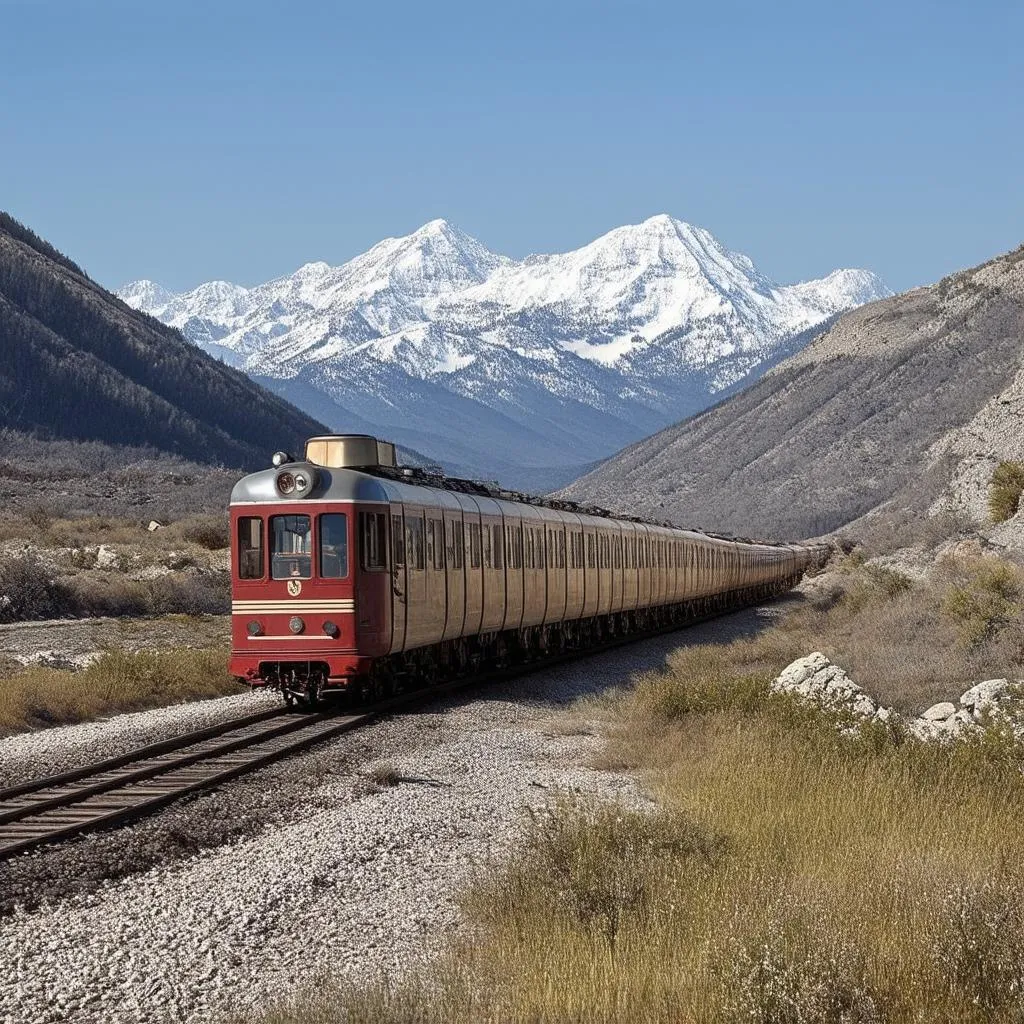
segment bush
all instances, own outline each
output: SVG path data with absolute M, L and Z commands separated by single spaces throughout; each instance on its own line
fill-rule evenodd
M 1003 461 L 996 468 L 993 474 L 989 490 L 988 500 L 990 516 L 994 523 L 1001 523 L 1013 517 L 1019 509 L 1021 495 L 1024 490 L 1024 464 L 1017 461 Z
M 681 863 L 710 865 L 719 861 L 728 848 L 725 837 L 678 811 L 631 809 L 618 804 L 564 797 L 543 811 L 529 813 L 525 847 L 518 865 L 513 866 L 491 895 L 510 908 L 525 908 L 537 903 L 551 910 L 559 910 L 587 929 L 596 929 L 613 948 L 624 916 L 642 915 L 650 909 L 651 899 L 669 872 L 675 873 Z
M 221 550 L 230 546 L 229 519 L 223 515 L 206 515 L 192 517 L 175 524 L 175 528 L 185 540 L 196 544 L 209 550 Z
M 0 556 L 0 622 L 10 622 L 37 619 L 55 618 L 75 613 L 76 605 L 74 596 L 66 585 L 54 576 L 54 572 L 33 553 L 28 552 L 18 555 Z
M 937 952 L 938 967 L 948 972 L 953 983 L 962 990 L 972 1003 L 990 1014 L 1003 1010 L 1017 1008 L 1016 1020 L 1024 1019 L 1021 1003 L 1024 999 L 1024 891 L 1018 882 L 1001 878 L 990 878 L 978 883 L 959 887 L 947 897 L 945 929 L 939 941 Z
M 961 641 L 967 646 L 978 645 L 990 639 L 1019 615 L 1020 581 L 1012 567 L 1007 563 L 995 560 L 981 564 L 973 575 L 960 585 L 952 587 L 944 603 L 944 610 L 958 622 Z
M 738 943 L 734 949 L 724 977 L 723 1007 L 726 1020 L 746 1024 L 878 1024 L 883 1020 L 877 1001 L 866 981 L 863 961 L 854 950 L 841 947 L 829 949 L 835 943 L 826 936 L 800 937 L 795 942 L 777 924 L 754 942 Z

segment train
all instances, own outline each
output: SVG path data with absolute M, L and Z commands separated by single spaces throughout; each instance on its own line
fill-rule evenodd
M 328 696 L 346 693 L 372 700 L 485 667 L 498 667 L 596 647 L 611 640 L 671 628 L 774 596 L 792 587 L 825 556 L 821 547 L 734 539 L 613 514 L 599 508 L 503 490 L 495 485 L 445 476 L 442 471 L 398 465 L 394 444 L 365 434 L 311 437 L 301 458 L 275 452 L 271 467 L 239 479 L 231 494 L 232 646 L 230 670 L 241 683 L 278 688 L 287 703 L 315 705 Z

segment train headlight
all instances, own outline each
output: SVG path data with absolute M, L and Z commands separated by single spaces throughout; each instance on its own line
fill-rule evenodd
M 339 629 L 337 625 L 330 621 L 325 621 L 322 627 L 323 633 L 332 638 L 336 638 L 339 634 Z
M 275 469 L 292 461 L 292 457 L 288 452 L 282 451 L 277 451 L 272 457 L 272 464 Z
M 289 622 L 289 628 L 293 634 L 298 634 L 302 633 L 305 627 L 304 620 L 298 616 L 292 616 Z
M 286 497 L 303 498 L 308 496 L 314 488 L 318 480 L 317 472 L 312 466 L 299 466 L 292 469 L 283 470 L 276 475 L 276 487 L 279 494 Z
M 253 637 L 259 636 L 263 634 L 263 626 L 259 621 L 253 620 L 247 623 L 247 633 Z

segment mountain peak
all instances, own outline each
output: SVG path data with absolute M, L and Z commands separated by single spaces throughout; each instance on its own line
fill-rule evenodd
M 157 283 L 147 279 L 140 279 L 126 284 L 115 293 L 127 304 L 136 309 L 142 309 L 151 315 L 159 317 L 161 312 L 175 299 L 176 295 Z
M 516 260 L 497 254 L 444 218 L 433 218 L 405 236 L 386 238 L 340 267 L 317 262 L 241 295 L 183 295 L 161 316 L 198 343 L 260 377 L 307 389 L 310 409 L 332 402 L 381 432 L 409 443 L 413 431 L 432 457 L 451 463 L 457 450 L 475 467 L 497 467 L 505 457 L 538 466 L 588 462 L 711 402 L 715 395 L 773 356 L 790 337 L 840 310 L 878 296 L 878 279 L 854 270 L 786 289 L 770 283 L 743 254 L 729 251 L 709 232 L 660 212 L 637 224 L 619 226 L 575 251 Z

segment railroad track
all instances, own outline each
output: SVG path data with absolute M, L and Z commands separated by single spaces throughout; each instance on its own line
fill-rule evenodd
M 379 708 L 346 715 L 330 712 L 299 715 L 276 709 L 238 718 L 172 739 L 155 743 L 70 771 L 26 782 L 0 791 L 0 861 L 34 847 L 137 818 L 191 793 L 210 788 L 365 723 Z
M 362 725 L 384 713 L 410 709 L 467 686 L 516 678 L 602 653 L 660 635 L 675 632 L 726 613 L 719 611 L 695 617 L 683 625 L 675 624 L 610 639 L 592 647 L 560 653 L 536 661 L 460 676 L 345 714 L 334 711 L 299 714 L 281 708 L 253 714 L 155 743 L 74 770 L 0 789 L 0 860 L 78 834 L 130 821 L 169 804 L 187 794 L 205 790 Z

